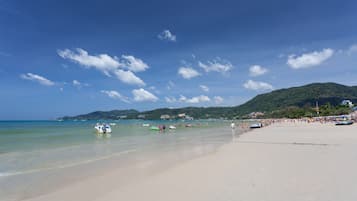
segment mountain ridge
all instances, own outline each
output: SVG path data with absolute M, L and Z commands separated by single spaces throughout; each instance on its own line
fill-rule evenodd
M 148 119 L 160 119 L 161 115 L 178 116 L 176 115 L 184 113 L 187 115 L 194 118 L 204 119 L 211 118 L 226 118 L 230 119 L 235 118 L 248 118 L 250 113 L 258 112 L 265 113 L 264 117 L 289 117 L 289 115 L 282 111 L 292 110 L 290 108 L 299 109 L 304 109 L 305 113 L 300 112 L 302 116 L 310 115 L 314 115 L 313 112 L 316 102 L 320 105 L 326 104 L 336 108 L 337 110 L 342 100 L 348 99 L 353 102 L 357 102 L 357 86 L 348 86 L 331 82 L 326 83 L 313 83 L 301 86 L 279 89 L 270 92 L 257 95 L 248 101 L 240 105 L 231 107 L 187 107 L 171 109 L 169 108 L 160 108 L 152 110 L 140 112 L 134 109 L 105 111 L 97 111 L 86 114 L 69 117 L 68 116 L 60 118 L 65 120 L 76 119 L 85 119 L 89 120 L 106 119 L 118 119 L 122 118 L 133 119 L 143 118 Z M 337 113 L 346 113 L 347 109 L 346 108 Z

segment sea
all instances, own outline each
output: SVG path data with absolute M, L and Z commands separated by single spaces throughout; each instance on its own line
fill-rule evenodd
M 181 120 L 173 121 L 164 120 L 160 121 L 130 120 L 111 121 L 0 121 L 0 200 L 22 200 L 48 193 L 71 183 L 82 180 L 88 177 L 116 169 L 137 173 L 131 176 L 125 175 L 125 181 L 119 182 L 129 182 L 136 179 L 134 175 L 143 174 L 151 174 L 185 161 L 211 153 L 215 151 L 224 144 L 229 143 L 243 132 L 238 127 L 232 131 L 230 125 L 231 121 L 221 120 L 199 120 L 185 121 Z M 97 135 L 93 126 L 99 122 L 113 123 L 111 135 Z M 166 130 L 162 132 L 152 130 L 142 124 L 159 125 L 166 125 Z M 173 130 L 168 129 L 169 125 L 173 125 L 177 128 Z

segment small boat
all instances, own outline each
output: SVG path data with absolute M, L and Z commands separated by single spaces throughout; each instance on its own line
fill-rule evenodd
M 110 126 L 115 126 L 117 124 L 115 123 L 109 123 Z
M 334 124 L 337 126 L 342 125 L 352 125 L 353 123 L 353 121 L 345 120 L 343 121 L 338 121 Z
M 262 123 L 253 123 L 255 124 L 251 124 L 250 127 L 252 129 L 256 128 L 260 128 L 263 127 Z
M 149 127 L 151 125 L 147 123 L 143 123 L 142 126 L 145 127 Z
M 102 134 L 108 134 L 112 133 L 112 130 L 109 124 L 101 124 L 97 123 L 95 127 L 93 128 L 95 128 L 97 133 Z
M 172 125 L 171 126 L 170 124 L 169 129 L 173 130 L 177 128 L 176 127 Z
M 156 131 L 159 131 L 161 129 L 157 126 L 152 126 L 151 125 L 150 130 Z

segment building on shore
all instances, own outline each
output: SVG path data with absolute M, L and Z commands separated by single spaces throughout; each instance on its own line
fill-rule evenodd
M 249 117 L 254 119 L 264 116 L 264 113 L 262 112 L 253 112 L 249 114 Z
M 170 115 L 164 114 L 165 115 L 161 115 L 160 118 L 160 119 L 165 120 L 166 120 L 170 119 Z
M 341 103 L 341 105 L 347 106 L 351 108 L 354 106 L 354 105 L 351 100 L 345 99 L 347 100 L 343 100 Z

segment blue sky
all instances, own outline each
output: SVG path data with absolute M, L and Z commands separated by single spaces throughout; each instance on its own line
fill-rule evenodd
M 52 119 L 60 116 L 81 114 L 97 110 L 128 109 L 132 108 L 140 111 L 164 107 L 205 106 L 229 106 L 241 104 L 258 94 L 277 89 L 317 82 L 336 82 L 348 85 L 357 85 L 357 1 L 294 1 L 282 0 L 260 1 L 233 1 L 112 1 L 108 0 L 96 1 L 66 1 L 36 0 L 32 1 L 0 0 L 0 91 L 2 95 L 0 101 L 0 119 Z

